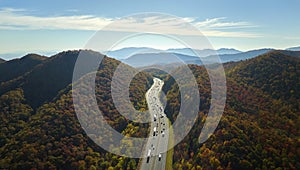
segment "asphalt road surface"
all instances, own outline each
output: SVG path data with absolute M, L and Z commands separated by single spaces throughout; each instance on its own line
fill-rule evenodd
M 153 78 L 154 82 L 150 89 L 146 92 L 146 98 L 148 105 L 149 111 L 151 115 L 152 122 L 151 123 L 149 138 L 144 151 L 144 157 L 141 164 L 140 168 L 143 170 L 164 170 L 166 166 L 166 159 L 167 153 L 162 151 L 167 151 L 168 145 L 169 134 L 166 130 L 169 126 L 169 122 L 164 112 L 164 108 L 162 104 L 159 99 L 159 93 L 162 91 L 163 81 L 157 78 Z

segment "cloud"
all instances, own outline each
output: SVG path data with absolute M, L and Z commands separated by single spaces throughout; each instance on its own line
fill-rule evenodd
M 3 12 L 16 12 L 27 11 L 27 10 L 19 8 L 1 8 L 0 11 Z
M 262 37 L 262 35 L 258 34 L 243 32 L 231 32 L 225 31 L 227 32 L 223 31 L 202 31 L 202 32 L 205 36 L 212 37 L 234 37 L 238 38 L 236 37 L 245 38 L 255 38 Z
M 225 17 L 222 17 L 218 18 L 207 19 L 204 21 L 195 22 L 195 20 L 193 23 L 194 25 L 201 28 L 206 27 L 208 27 L 212 24 L 217 22 L 222 19 L 225 19 Z
M 198 27 L 204 29 L 233 29 L 244 28 L 257 27 L 257 25 L 254 25 L 248 22 L 233 22 L 223 21 L 227 18 L 225 17 L 221 17 L 217 18 L 207 19 L 205 21 L 195 22 L 194 20 L 193 24 Z
M 53 29 L 59 29 L 82 30 L 98 30 L 104 26 L 112 22 L 112 19 L 106 18 L 101 18 L 90 15 L 81 15 L 67 16 L 45 17 L 34 16 L 21 14 L 20 12 L 25 10 L 18 9 L 6 8 L 0 10 L 0 29 L 7 28 L 14 30 L 24 30 Z
M 259 35 L 251 33 L 236 31 L 219 31 L 222 29 L 245 28 L 255 26 L 247 22 L 225 22 L 225 17 L 214 18 L 203 21 L 197 21 L 197 18 L 189 17 L 179 19 L 162 16 L 146 15 L 141 18 L 136 18 L 130 17 L 120 20 L 117 18 L 113 18 L 97 17 L 93 15 L 80 15 L 44 17 L 30 15 L 26 14 L 27 11 L 23 9 L 3 8 L 0 11 L 0 30 L 38 30 L 42 29 L 53 30 L 89 30 L 96 31 L 101 29 L 110 31 L 133 32 L 140 30 L 147 32 L 155 32 L 171 34 L 188 35 L 199 35 L 199 30 L 206 36 L 221 37 L 245 37 L 249 38 L 258 37 Z M 186 24 L 186 22 L 190 23 L 199 29 L 200 30 L 193 29 Z

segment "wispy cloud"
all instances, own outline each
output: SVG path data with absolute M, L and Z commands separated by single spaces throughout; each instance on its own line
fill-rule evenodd
M 236 32 L 232 31 L 233 32 L 225 31 L 227 32 L 223 31 L 219 31 L 215 30 L 209 31 L 205 30 L 207 31 L 202 31 L 202 32 L 205 36 L 212 37 L 234 37 L 239 38 L 237 37 L 246 38 L 255 38 L 262 37 L 262 35 L 255 33 L 242 32 L 234 31 Z
M 205 21 L 201 21 L 199 22 L 193 21 L 193 25 L 194 24 L 198 27 L 204 29 L 233 29 L 244 28 L 257 27 L 257 25 L 255 25 L 249 22 L 231 22 L 225 20 L 228 18 L 224 17 L 220 17 L 218 18 L 206 19 Z
M 3 12 L 16 12 L 27 11 L 27 10 L 19 8 L 1 8 L 0 11 Z
M 222 17 L 218 18 L 207 19 L 204 21 L 200 21 L 196 22 L 195 19 L 192 23 L 196 26 L 202 28 L 208 27 L 212 24 L 216 23 L 221 20 L 224 19 L 225 19 L 225 17 Z
M 176 19 L 162 16 L 152 16 L 150 15 L 143 18 L 136 18 L 130 17 L 124 20 L 118 21 L 118 18 L 111 18 L 99 17 L 92 15 L 79 15 L 47 17 L 34 16 L 26 14 L 26 9 L 1 8 L 0 11 L 0 29 L 5 30 L 36 30 L 43 29 L 56 30 L 60 29 L 71 30 L 94 30 L 96 31 L 102 29 L 112 31 L 134 32 L 137 30 L 143 30 L 146 32 L 156 32 L 172 34 L 189 35 L 195 35 L 199 34 L 199 31 L 192 29 L 187 29 L 186 25 Z M 199 21 L 195 18 L 191 17 L 187 17 L 181 19 L 184 21 L 192 24 L 197 28 L 206 36 L 221 37 L 247 37 L 251 38 L 260 36 L 258 34 L 232 30 L 237 28 L 241 29 L 256 26 L 247 22 L 230 22 L 226 21 L 226 17 L 207 19 L 204 21 Z M 108 25 L 110 27 L 104 27 Z M 228 29 L 225 32 L 224 29 Z
M 112 22 L 112 19 L 106 18 L 101 18 L 90 15 L 79 15 L 67 16 L 45 17 L 33 16 L 20 13 L 20 12 L 25 10 L 20 9 L 4 8 L 0 10 L 0 29 L 22 30 L 26 30 L 49 29 L 59 29 L 82 30 L 97 30 L 108 24 Z

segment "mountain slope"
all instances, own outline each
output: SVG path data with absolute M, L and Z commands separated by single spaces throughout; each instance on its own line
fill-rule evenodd
M 28 105 L 26 103 L 23 92 L 21 89 L 17 89 L 13 91 L 11 91 L 0 97 L 0 105 L 1 111 L 0 118 L 1 122 L 0 129 L 1 134 L 0 143 L 0 148 L 2 147 L 9 142 L 9 139 L 14 135 L 20 131 L 23 130 L 24 126 L 28 121 L 30 116 L 33 112 L 33 109 Z
M 88 138 L 78 120 L 74 109 L 72 95 L 73 92 L 67 83 L 60 92 L 56 92 L 56 99 L 46 103 L 36 109 L 32 109 L 27 103 L 32 103 L 32 99 L 25 96 L 23 90 L 29 90 L 24 86 L 7 92 L 0 97 L 1 117 L 0 164 L 0 169 L 107 169 L 111 168 L 120 169 L 136 169 L 139 160 L 114 155 L 105 151 Z M 110 58 L 104 57 L 96 78 L 96 89 L 95 94 L 97 98 L 99 109 L 103 111 L 103 114 L 107 122 L 118 131 L 123 133 L 124 135 L 143 136 L 147 135 L 148 128 L 147 124 L 137 124 L 130 121 L 121 116 L 116 109 L 112 100 L 110 87 L 113 74 L 120 62 Z M 38 84 L 38 82 L 47 82 L 42 89 L 46 87 L 50 88 L 57 83 L 59 87 L 68 82 L 59 82 L 64 78 L 68 80 L 72 72 L 73 65 L 79 51 L 67 51 L 54 56 L 46 63 L 40 66 L 26 76 L 34 81 L 34 78 L 40 78 L 33 84 Z M 130 99 L 135 107 L 142 110 L 147 108 L 145 101 L 145 94 L 152 82 L 152 77 L 144 73 L 138 73 L 132 81 L 130 88 Z M 92 57 L 100 54 L 95 52 L 87 51 Z M 33 93 L 41 93 L 40 89 L 33 89 Z M 66 75 L 61 75 L 57 79 L 53 79 L 58 73 Z M 78 83 L 87 83 L 84 81 L 78 81 Z M 128 66 L 127 69 L 134 69 Z M 26 78 L 21 80 L 27 81 Z
M 5 60 L 0 58 L 0 64 L 5 62 Z
M 300 134 L 299 119 L 299 105 L 300 101 L 298 88 L 300 84 L 299 80 L 300 72 L 298 71 L 300 59 L 292 56 L 288 56 L 277 51 L 274 51 L 249 60 L 235 63 L 228 63 L 227 65 L 233 64 L 233 66 L 226 66 L 227 82 L 227 100 L 225 110 L 221 120 L 214 134 L 203 144 L 198 144 L 198 138 L 209 109 L 210 95 L 210 85 L 208 76 L 204 67 L 193 65 L 189 66 L 194 73 L 199 86 L 199 90 L 201 98 L 199 116 L 188 136 L 174 148 L 173 169 L 190 169 L 194 168 L 213 169 L 274 169 L 278 168 L 289 169 L 300 169 L 300 152 L 298 151 Z M 172 78 L 167 76 L 164 91 L 168 99 L 166 111 L 171 120 L 175 120 L 180 106 L 178 87 Z M 175 71 L 180 76 L 180 68 Z M 291 90 L 297 90 L 292 93 Z
M 8 61 L 4 63 L 0 64 L 0 83 L 3 82 L 10 80 L 11 80 L 20 76 L 31 70 L 36 66 L 40 64 L 46 60 L 47 58 L 48 57 L 38 55 L 36 54 L 29 54 L 19 59 L 16 59 Z
M 300 58 L 300 51 L 296 51 L 282 50 L 276 50 L 276 51 L 286 55 L 288 56 L 292 56 L 295 57 Z
M 238 64 L 237 66 L 233 68 L 229 75 L 235 78 L 238 83 L 245 83 L 256 88 L 260 88 L 262 90 L 267 93 L 275 99 L 281 99 L 288 102 L 296 104 L 290 100 L 300 99 L 300 94 L 296 92 L 300 87 L 300 80 L 299 82 L 300 71 L 296 68 L 300 68 L 300 62 L 299 58 L 293 57 L 285 54 L 285 51 L 273 51 L 257 57 L 248 61 L 248 62 Z M 294 56 L 298 54 L 289 52 L 286 54 L 290 54 Z
M 72 80 L 74 66 L 78 56 L 81 51 L 76 51 L 70 51 L 62 52 L 51 57 L 41 64 L 37 66 L 32 70 L 12 80 L 2 83 L 0 89 L 0 95 L 14 89 L 19 88 L 23 89 L 25 98 L 34 109 L 40 106 L 45 102 L 49 102 L 62 90 L 73 81 Z M 90 51 L 83 51 L 87 54 L 87 59 L 102 56 L 102 54 L 96 52 Z

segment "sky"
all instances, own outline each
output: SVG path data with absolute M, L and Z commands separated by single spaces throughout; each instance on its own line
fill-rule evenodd
M 168 16 L 178 17 L 183 21 L 193 26 L 207 38 L 210 43 L 212 48 L 233 48 L 244 51 L 261 48 L 270 48 L 283 49 L 300 45 L 300 12 L 296 11 L 300 8 L 300 0 L 253 0 L 249 1 L 233 0 L 187 0 L 183 1 L 157 0 L 146 1 L 130 0 L 126 1 L 122 0 L 109 1 L 57 0 L 46 1 L 34 0 L 28 0 L 24 1 L 16 0 L 0 0 L 0 58 L 9 59 L 21 56 L 28 53 L 37 53 L 45 55 L 51 55 L 64 50 L 80 49 L 85 48 L 90 39 L 100 30 L 103 34 L 102 45 L 99 46 L 99 50 L 107 50 L 107 44 L 114 44 L 118 37 L 122 37 L 133 34 L 135 29 L 153 32 L 167 33 L 173 35 L 179 35 L 183 37 L 188 38 L 192 41 L 196 41 L 195 37 L 197 33 L 189 32 L 180 24 L 174 24 L 174 20 L 170 20 Z M 120 45 L 115 48 L 122 48 L 128 46 L 147 46 L 160 49 L 175 48 L 182 48 L 183 46 L 174 41 L 169 40 L 164 37 L 160 39 L 156 36 L 151 38 L 147 35 L 139 39 L 137 36 Z M 136 14 L 141 13 L 152 12 L 163 14 L 161 17 L 146 16 L 144 19 L 127 17 Z M 151 25 L 155 27 L 147 29 Z M 139 26 L 142 22 L 143 26 Z

